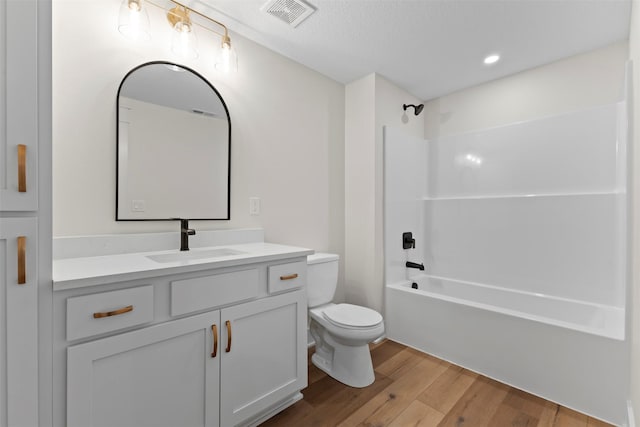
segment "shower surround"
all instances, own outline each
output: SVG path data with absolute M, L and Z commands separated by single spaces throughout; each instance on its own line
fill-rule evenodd
M 385 319 L 389 338 L 609 422 L 624 424 L 628 383 L 628 343 L 625 339 L 627 276 L 627 106 L 622 102 L 425 141 L 404 135 L 399 129 L 385 127 Z M 413 232 L 416 249 L 402 249 L 402 232 Z M 406 261 L 425 263 L 425 272 L 405 268 Z

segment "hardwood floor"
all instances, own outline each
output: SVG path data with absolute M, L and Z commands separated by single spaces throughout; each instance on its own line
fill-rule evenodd
M 422 353 L 391 341 L 385 341 L 372 348 L 372 358 L 376 378 L 374 384 L 364 389 L 357 389 L 346 386 L 328 376 L 313 365 L 309 363 L 309 386 L 302 392 L 305 398 L 260 426 L 263 427 L 290 426 L 301 427 L 339 426 L 400 427 L 416 426 L 425 427 L 445 426 L 466 427 L 488 426 L 493 427 L 513 426 L 542 427 L 602 427 L 610 425 L 600 421 Z

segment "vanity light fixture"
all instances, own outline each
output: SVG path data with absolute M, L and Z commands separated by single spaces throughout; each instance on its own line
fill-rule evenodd
M 198 57 L 197 40 L 194 26 L 198 26 L 219 36 L 220 42 L 218 52 L 214 60 L 215 69 L 225 72 L 237 71 L 237 55 L 232 46 L 227 27 L 223 24 L 177 1 L 170 0 L 174 6 L 167 11 L 167 18 L 173 30 L 171 45 L 171 51 L 185 58 L 194 59 Z M 156 7 L 166 10 L 164 7 L 149 0 L 123 0 L 121 5 L 118 26 L 119 31 L 128 38 L 150 38 L 149 23 L 149 18 L 143 3 L 148 3 Z M 193 20 L 190 14 L 195 14 L 207 21 L 220 27 L 222 31 L 217 31 Z
M 197 44 L 197 38 L 193 29 L 193 24 L 189 15 L 189 9 L 181 5 L 177 5 L 167 12 L 167 18 L 173 29 L 171 45 L 171 50 L 175 53 L 184 58 L 190 59 L 194 59 L 198 57 Z
M 236 50 L 232 48 L 231 43 L 229 36 L 225 33 L 222 37 L 221 48 L 219 53 L 215 61 L 215 68 L 226 73 L 233 72 L 237 71 L 237 56 L 235 51 Z
M 118 25 L 119 32 L 128 38 L 133 40 L 142 39 L 146 40 L 150 39 L 150 30 L 149 17 L 146 9 L 143 5 L 142 0 L 123 0 L 123 1 L 120 7 Z

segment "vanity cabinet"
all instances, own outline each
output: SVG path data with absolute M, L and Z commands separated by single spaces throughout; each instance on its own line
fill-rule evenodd
M 69 347 L 67 351 L 67 423 L 68 427 L 129 426 L 145 427 L 168 426 L 218 426 L 220 352 L 212 358 L 213 335 L 212 326 L 220 326 L 220 311 L 213 312 L 165 323 L 111 337 Z
M 167 276 L 118 284 L 56 292 L 55 305 L 59 310 L 54 333 L 66 339 L 59 342 L 58 361 L 66 372 L 66 420 L 59 419 L 58 425 L 73 427 L 124 426 L 186 426 L 229 427 L 239 425 L 255 425 L 302 398 L 300 392 L 307 384 L 306 318 L 306 261 L 249 264 L 233 268 Z M 268 286 L 277 281 L 284 284 Z
M 231 307 L 222 311 L 223 331 L 220 383 L 221 394 L 220 415 L 220 426 L 235 426 L 272 407 L 307 386 L 306 329 L 306 294 L 302 291 L 293 292 Z M 232 332 L 231 338 L 226 328 L 228 321 Z M 230 352 L 226 351 L 226 345 L 230 345 Z

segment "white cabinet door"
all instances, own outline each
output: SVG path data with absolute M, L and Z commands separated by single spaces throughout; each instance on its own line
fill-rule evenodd
M 38 380 L 37 313 L 37 218 L 0 218 L 0 426 L 38 426 Z
M 2 39 L 0 46 L 0 211 L 30 211 L 37 210 L 37 149 L 38 127 L 37 102 L 37 1 L 0 0 L 0 32 Z
M 230 427 L 251 419 L 258 414 L 299 391 L 307 386 L 306 335 L 306 297 L 304 291 L 296 291 L 243 304 L 221 310 L 221 319 L 223 327 L 222 340 L 220 421 L 222 426 Z M 226 347 L 230 347 L 230 351 L 226 352 Z M 232 333 L 229 337 L 228 327 Z
M 127 427 L 165 427 L 219 426 L 219 371 L 220 347 L 214 357 L 214 324 L 219 334 L 219 311 L 215 311 L 71 347 L 67 349 L 67 427 Z

